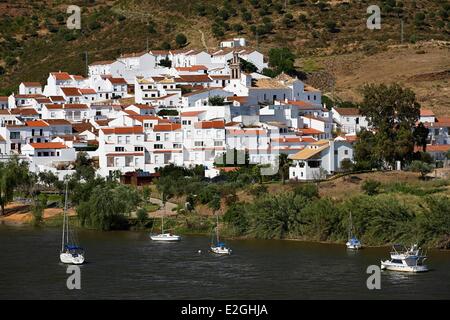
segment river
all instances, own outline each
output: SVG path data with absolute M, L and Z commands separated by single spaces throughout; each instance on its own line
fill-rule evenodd
M 404 274 L 386 271 L 381 273 L 381 290 L 369 290 L 366 285 L 367 278 L 366 269 L 369 265 L 379 265 L 380 259 L 388 258 L 389 248 L 366 248 L 358 252 L 348 252 L 343 245 L 321 244 L 292 241 L 233 240 L 228 242 L 233 250 L 232 256 L 218 257 L 207 252 L 210 238 L 199 236 L 185 236 L 180 243 L 156 243 L 151 241 L 146 232 L 103 232 L 79 230 L 78 235 L 81 245 L 86 248 L 87 263 L 81 267 L 81 290 L 68 290 L 66 286 L 66 266 L 59 263 L 60 230 L 56 228 L 41 228 L 0 226 L 0 299 L 7 299 L 450 299 L 450 252 L 436 251 L 428 252 L 430 272 L 421 274 Z

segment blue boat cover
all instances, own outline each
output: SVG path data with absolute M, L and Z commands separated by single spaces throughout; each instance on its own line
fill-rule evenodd
M 225 245 L 225 243 L 221 242 L 215 244 L 217 245 L 215 246 L 220 247 L 224 247 Z
M 68 250 L 78 250 L 76 249 L 80 250 L 83 250 L 83 248 L 73 245 L 65 245 L 65 246 L 64 248 Z

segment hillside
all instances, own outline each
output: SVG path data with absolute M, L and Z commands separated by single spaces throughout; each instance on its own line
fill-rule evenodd
M 139 1 L 131 0 L 101 1 L 83 0 L 65 2 L 54 0 L 40 1 L 21 0 L 17 1 L 0 1 L 0 94 L 7 94 L 16 89 L 20 81 L 40 80 L 44 81 L 49 71 L 64 70 L 74 73 L 85 74 L 85 51 L 88 56 L 88 62 L 113 58 L 123 53 L 141 51 L 147 48 L 177 48 L 175 38 L 177 34 L 184 33 L 188 40 L 187 48 L 216 48 L 219 40 L 237 36 L 244 36 L 251 46 L 267 53 L 270 48 L 288 46 L 299 57 L 299 67 L 313 73 L 317 68 L 309 59 L 318 60 L 319 69 L 330 69 L 328 61 L 333 61 L 333 75 L 338 79 L 333 93 L 344 99 L 355 98 L 354 85 L 374 79 L 397 79 L 419 89 L 418 94 L 424 104 L 441 108 L 449 105 L 448 94 L 443 99 L 435 98 L 435 94 L 420 91 L 431 88 L 448 87 L 448 46 L 437 50 L 425 49 L 423 54 L 407 53 L 412 57 L 419 59 L 419 63 L 399 65 L 395 61 L 403 61 L 403 49 L 393 48 L 400 43 L 400 19 L 404 20 L 404 43 L 413 43 L 423 40 L 437 40 L 448 41 L 450 37 L 450 2 L 446 0 L 397 1 L 393 0 L 366 1 L 356 0 L 339 1 L 287 0 L 235 0 L 227 1 L 215 0 Z M 370 31 L 366 27 L 366 7 L 377 2 L 382 9 L 382 29 Z M 82 9 L 81 30 L 68 30 L 65 24 L 68 16 L 65 12 L 68 4 L 78 4 Z M 425 85 L 417 85 L 416 75 L 420 78 L 425 71 L 440 74 L 437 84 L 432 76 Z M 379 77 L 380 69 L 375 66 L 381 59 L 398 67 L 392 68 L 389 63 L 383 64 L 383 77 Z M 437 63 L 428 67 L 429 54 Z M 348 62 L 353 65 L 348 70 Z M 365 69 L 366 64 L 372 67 Z

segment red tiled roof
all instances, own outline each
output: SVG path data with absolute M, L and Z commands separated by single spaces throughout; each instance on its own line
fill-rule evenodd
M 192 83 L 201 82 L 209 82 L 213 81 L 209 78 L 209 76 L 205 74 L 200 74 L 202 75 L 180 75 L 179 78 L 176 79 L 177 82 L 194 82 Z
M 450 150 L 450 144 L 446 144 L 448 145 L 427 145 L 426 147 L 426 151 L 429 152 L 446 152 Z M 421 151 L 423 150 L 421 146 L 416 146 L 415 148 L 415 152 Z
M 38 115 L 39 113 L 33 108 L 15 108 L 11 110 L 11 113 L 17 115 L 15 114 L 26 115 Z
M 82 88 L 78 90 L 80 91 L 79 92 L 84 95 L 87 94 L 96 94 L 96 91 L 94 89 L 90 88 Z
M 64 109 L 89 109 L 89 107 L 85 104 L 64 104 Z
M 181 129 L 181 124 L 175 123 L 163 123 L 165 124 L 160 124 L 156 125 L 153 127 L 153 131 L 175 131 Z
M 143 134 L 143 127 L 141 126 L 136 126 L 132 127 L 126 127 L 106 128 L 101 128 L 101 129 L 104 133 L 105 134 Z
M 219 129 L 224 129 L 225 125 L 225 124 L 223 120 L 217 120 L 215 121 L 205 121 L 197 122 L 194 124 L 195 128 L 200 129 L 212 129 L 210 128 Z
M 309 135 L 322 134 L 325 132 L 316 129 L 310 128 L 303 128 L 298 130 L 304 135 Z
M 63 149 L 67 148 L 67 146 L 60 142 L 49 142 L 45 143 L 31 143 L 30 145 L 35 149 Z
M 70 80 L 72 79 L 69 74 L 70 73 L 64 72 L 52 72 L 51 75 L 53 75 L 54 78 L 59 81 Z
M 62 87 L 61 89 L 64 94 L 64 95 L 69 96 L 81 96 L 81 93 L 80 93 L 78 88 L 72 87 Z
M 31 87 L 35 88 L 39 87 L 40 88 L 42 86 L 41 83 L 37 82 L 22 82 L 25 86 L 26 87 Z
M 356 108 L 335 108 L 336 112 L 338 112 L 339 115 L 344 116 L 359 116 L 360 114 L 360 110 Z
M 420 116 L 423 117 L 428 117 L 435 116 L 435 115 L 433 111 L 429 109 L 421 108 L 420 111 Z
M 66 99 L 62 96 L 51 96 L 49 97 L 53 102 L 58 101 L 64 102 L 65 100 Z
M 178 71 L 188 71 L 193 72 L 197 71 L 208 70 L 208 68 L 206 66 L 202 65 L 194 65 L 190 67 L 176 67 L 175 69 Z
M 50 126 L 55 125 L 71 125 L 71 124 L 68 120 L 62 119 L 47 119 L 44 121 L 50 125 Z
M 47 127 L 50 125 L 44 121 L 40 120 L 34 120 L 32 121 L 27 121 L 25 122 L 26 126 L 31 127 Z
M 114 78 L 112 77 L 107 79 L 113 84 L 126 84 L 128 83 L 124 80 L 126 79 L 120 78 Z
M 315 106 L 311 103 L 310 102 L 302 101 L 288 100 L 287 104 L 293 105 L 302 108 L 310 108 Z M 284 101 L 281 102 L 285 103 Z

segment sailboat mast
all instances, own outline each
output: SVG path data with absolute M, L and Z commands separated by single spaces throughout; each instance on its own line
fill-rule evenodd
M 219 221 L 217 213 L 216 214 L 217 221 L 216 228 L 216 233 L 217 243 L 221 242 L 219 240 Z
M 164 234 L 164 214 L 162 215 L 161 230 L 161 234 Z
M 62 238 L 61 251 L 64 251 L 64 244 L 65 236 L 66 222 L 66 218 L 67 200 L 67 192 L 68 187 L 67 182 L 66 180 L 65 191 L 65 199 L 64 203 L 63 220 L 63 227 Z M 68 231 L 67 232 L 68 234 Z

